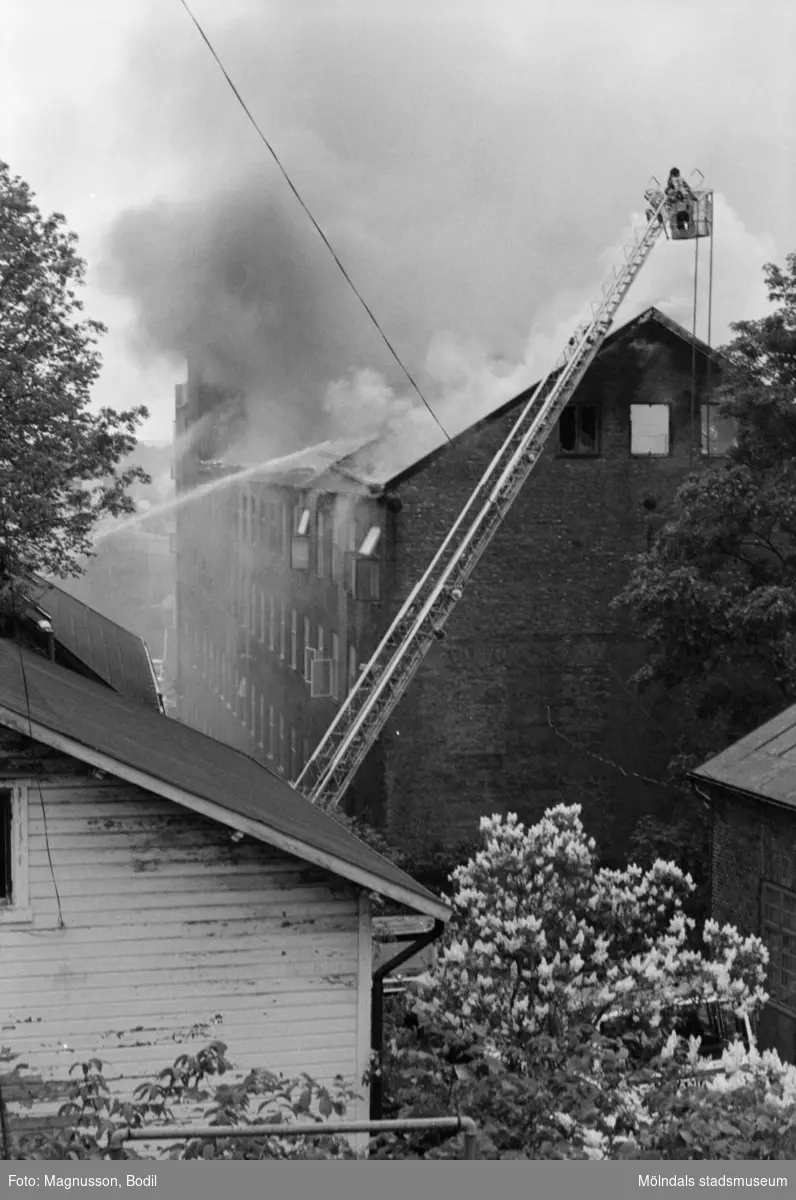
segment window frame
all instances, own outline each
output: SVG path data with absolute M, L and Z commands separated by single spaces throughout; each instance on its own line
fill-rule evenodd
M 268 704 L 268 731 L 267 754 L 268 759 L 273 761 L 275 757 L 276 742 L 275 710 L 273 704 Z
M 297 611 L 294 607 L 291 611 L 291 627 L 290 654 L 289 665 L 293 670 L 297 670 L 298 654 L 298 615 Z
M 709 438 L 707 440 L 707 449 L 705 434 L 710 422 L 711 410 L 715 410 L 715 416 L 722 420 L 729 421 L 733 419 L 728 417 L 721 417 L 720 410 L 723 402 L 702 399 L 699 405 L 699 420 L 700 458 L 707 460 L 712 460 L 726 458 L 731 447 L 737 444 L 737 437 L 738 433 L 737 422 L 735 422 L 735 432 L 729 448 L 721 452 L 711 452 Z
M 660 459 L 671 457 L 673 450 L 672 423 L 673 419 L 672 413 L 673 405 L 664 401 L 657 401 L 653 403 L 641 403 L 633 400 L 629 407 L 628 445 L 631 457 L 641 459 L 648 459 L 653 458 Z M 668 412 L 667 437 L 667 450 L 663 453 L 657 453 L 649 451 L 644 452 L 633 450 L 633 408 L 665 408 Z
M 334 629 L 331 633 L 331 639 L 330 656 L 332 661 L 331 682 L 331 695 L 334 700 L 339 700 L 340 688 L 339 675 L 340 677 L 340 638 L 338 633 Z
M 289 773 L 288 777 L 292 783 L 297 779 L 300 771 L 299 767 L 298 748 L 298 739 L 296 727 L 292 725 L 289 728 Z
M 0 792 L 7 794 L 9 800 L 8 859 L 7 865 L 10 877 L 10 894 L 0 900 L 0 926 L 31 923 L 33 917 L 30 901 L 29 858 L 29 795 L 34 782 L 26 780 L 16 780 L 0 786 Z
M 601 437 L 602 431 L 600 405 L 593 403 L 578 403 L 567 404 L 559 419 L 557 425 L 558 443 L 556 453 L 558 457 L 567 458 L 595 458 L 601 456 Z M 582 421 L 581 414 L 586 409 L 594 410 L 595 417 L 595 436 L 593 449 L 581 449 L 580 442 Z M 576 417 L 576 447 L 573 451 L 565 449 L 561 444 L 561 422 L 566 412 L 572 412 Z

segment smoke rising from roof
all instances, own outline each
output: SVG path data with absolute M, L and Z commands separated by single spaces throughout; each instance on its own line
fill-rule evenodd
M 666 71 L 675 59 L 683 89 L 704 77 L 707 51 L 661 37 L 650 62 L 643 46 L 626 55 L 626 19 L 606 28 L 606 54 L 623 63 L 621 86 L 607 75 L 576 113 L 561 103 L 560 81 L 588 58 L 589 33 L 546 11 L 543 37 L 518 12 L 507 25 L 469 6 L 461 21 L 432 4 L 415 23 L 404 6 L 387 2 L 353 33 L 348 6 L 300 7 L 275 0 L 252 15 L 242 0 L 232 0 L 231 23 L 203 17 L 224 61 L 347 267 L 446 427 L 456 428 L 530 384 L 558 353 L 608 265 L 621 257 L 621 244 L 603 261 L 600 250 L 621 228 L 653 169 L 664 174 L 671 159 L 687 168 L 705 149 L 692 131 L 724 128 L 721 91 L 699 91 L 700 117 L 681 130 L 649 109 L 650 72 Z M 158 9 L 130 61 L 131 158 L 145 145 L 154 161 L 170 161 L 169 195 L 182 198 L 139 205 L 115 220 L 106 244 L 103 285 L 133 302 L 136 346 L 145 360 L 167 357 L 179 378 L 187 355 L 224 388 L 247 390 L 254 422 L 245 439 L 247 458 L 273 456 L 328 437 L 373 432 L 386 421 L 417 428 L 432 421 L 394 364 L 227 88 L 204 47 Z M 726 321 L 756 313 L 750 298 L 762 291 L 760 267 L 774 248 L 722 214 L 717 271 L 725 270 L 722 320 L 713 322 L 714 341 L 726 334 Z M 657 249 L 619 319 L 653 303 L 688 325 L 692 262 L 685 246 Z M 548 43 L 567 47 L 564 61 L 542 49 Z
M 102 275 L 105 287 L 133 299 L 137 316 L 133 337 L 135 348 L 144 359 L 159 355 L 174 363 L 175 377 L 183 372 L 185 359 L 206 383 L 231 395 L 244 394 L 257 431 L 268 435 L 270 445 L 288 449 L 290 443 L 324 438 L 332 422 L 331 409 L 320 402 L 330 378 L 344 377 L 354 364 L 362 340 L 356 328 L 347 327 L 345 312 L 338 321 L 329 320 L 334 301 L 327 272 L 318 269 L 307 247 L 308 237 L 265 186 L 261 174 L 236 179 L 225 188 L 193 200 L 162 201 L 122 213 L 109 232 Z

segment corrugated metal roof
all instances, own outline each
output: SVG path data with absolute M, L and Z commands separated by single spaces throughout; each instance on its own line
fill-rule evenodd
M 692 778 L 721 785 L 775 803 L 796 807 L 796 706 L 792 706 L 692 772 Z
M 37 579 L 35 585 L 26 587 L 27 598 L 45 612 L 51 621 L 56 641 L 101 679 L 122 696 L 156 710 L 160 710 L 157 686 L 149 652 L 143 639 L 94 610 L 50 581 Z
M 420 901 L 419 911 L 438 910 L 440 916 L 448 911 L 434 895 L 349 832 L 332 817 L 317 808 L 276 775 L 250 757 L 187 726 L 137 704 L 9 640 L 0 640 L 0 708 L 75 743 L 75 758 L 81 746 L 147 775 L 156 791 L 158 781 L 260 824 L 266 842 L 269 830 L 335 857 L 344 878 L 346 864 L 402 891 L 407 904 Z

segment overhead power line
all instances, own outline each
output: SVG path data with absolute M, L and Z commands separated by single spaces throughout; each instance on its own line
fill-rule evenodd
M 354 283 L 326 235 L 311 212 L 291 179 L 273 147 L 262 131 L 225 67 L 207 35 L 185 0 L 180 1 L 216 62 L 230 88 L 259 137 L 271 155 L 292 192 L 330 253 L 341 273 L 376 328 L 384 343 L 422 402 L 448 441 L 452 440 L 382 328 L 375 315 Z

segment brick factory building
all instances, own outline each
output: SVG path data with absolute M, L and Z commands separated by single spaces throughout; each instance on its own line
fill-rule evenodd
M 674 753 L 666 733 L 676 733 L 678 715 L 663 698 L 639 703 L 627 680 L 644 659 L 643 648 L 609 606 L 629 577 L 628 556 L 642 551 L 670 511 L 675 490 L 690 472 L 726 448 L 727 432 L 705 399 L 720 370 L 714 355 L 663 314 L 652 308 L 608 336 L 514 506 L 473 575 L 462 601 L 360 770 L 349 798 L 350 808 L 384 827 L 408 849 L 452 848 L 475 835 L 480 815 L 513 810 L 529 821 L 557 802 L 582 802 L 587 825 L 603 849 L 622 846 L 639 817 L 668 799 L 662 791 L 631 777 L 633 772 L 660 778 Z M 379 467 L 379 447 L 361 440 L 326 444 L 286 461 L 280 474 L 218 487 L 177 510 L 178 715 L 182 720 L 270 763 L 290 779 L 295 779 L 400 604 L 420 576 L 513 423 L 530 390 L 432 452 L 419 457 L 408 446 L 386 471 Z M 233 472 L 215 461 L 223 447 L 211 431 L 222 405 L 189 371 L 188 382 L 177 389 L 177 438 L 196 435 L 175 468 L 178 493 Z

